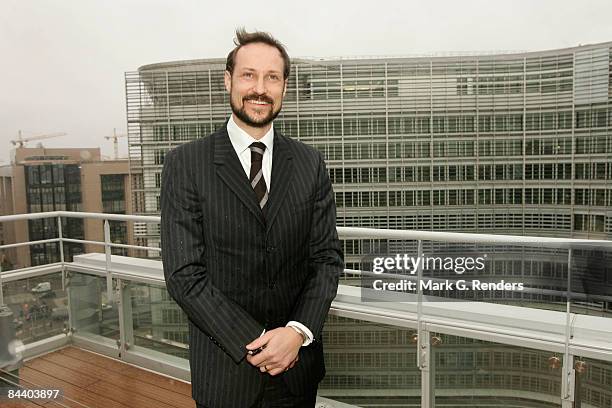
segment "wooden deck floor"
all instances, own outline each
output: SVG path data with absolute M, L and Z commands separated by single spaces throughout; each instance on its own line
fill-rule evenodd
M 67 348 L 29 360 L 19 372 L 19 376 L 23 379 L 22 384 L 25 388 L 60 388 L 66 398 L 59 398 L 57 402 L 21 401 L 12 403 L 4 402 L 0 404 L 4 408 L 33 408 L 37 407 L 56 408 L 62 407 L 87 408 L 194 408 L 195 404 L 191 397 L 191 385 L 184 382 L 172 379 L 123 363 L 123 362 L 73 347 Z

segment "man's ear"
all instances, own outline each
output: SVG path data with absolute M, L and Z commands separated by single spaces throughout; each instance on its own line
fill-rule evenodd
M 283 98 L 284 98 L 287 91 L 288 81 L 288 79 L 285 79 L 284 83 Z
M 224 81 L 225 87 L 228 93 L 230 92 L 231 88 L 231 74 L 230 72 L 226 70 L 224 73 Z

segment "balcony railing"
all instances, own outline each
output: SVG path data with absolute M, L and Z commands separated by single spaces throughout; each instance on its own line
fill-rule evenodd
M 365 257 L 348 253 L 347 257 L 361 262 L 361 268 L 345 270 L 324 331 L 327 374 L 318 391 L 328 406 L 442 406 L 609 407 L 612 400 L 612 296 L 598 284 L 596 294 L 574 288 L 593 284 L 583 271 L 603 267 L 602 283 L 612 285 L 612 275 L 606 263 L 612 249 L 612 242 L 606 241 L 433 232 L 338 228 L 341 239 L 359 243 L 359 252 L 369 254 Z M 111 243 L 109 221 L 159 223 L 159 217 L 61 212 L 0 216 L 2 223 L 40 218 L 57 218 L 58 238 L 2 245 L 0 250 L 48 242 L 59 242 L 60 262 L 0 272 L 0 302 L 11 306 L 26 359 L 70 343 L 181 379 L 189 380 L 187 318 L 166 292 L 161 260 L 111 255 L 111 248 L 141 249 L 158 252 L 159 248 Z M 461 274 L 432 272 L 421 266 L 409 273 L 379 274 L 367 266 L 374 259 L 401 253 L 423 257 L 429 254 L 460 256 L 465 253 L 487 256 L 486 265 L 490 273 L 483 280 L 525 281 L 525 291 L 507 291 L 508 296 L 473 288 L 465 298 L 445 289 L 420 288 L 412 293 L 372 290 L 372 282 L 382 277 L 389 282 L 410 281 L 455 282 L 466 278 Z M 104 242 L 63 237 L 62 217 L 96 219 L 104 222 Z M 63 244 L 67 242 L 99 245 L 104 252 L 75 255 L 73 262 L 64 262 Z

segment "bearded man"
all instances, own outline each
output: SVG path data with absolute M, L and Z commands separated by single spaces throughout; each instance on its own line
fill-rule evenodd
M 318 385 L 325 373 L 321 333 L 331 302 L 336 294 L 339 274 L 343 269 L 343 256 L 337 235 L 334 196 L 323 158 L 315 149 L 280 134 L 272 124 L 281 109 L 290 73 L 290 60 L 283 45 L 267 33 L 237 30 L 234 49 L 228 55 L 224 80 L 233 113 L 224 126 L 210 136 L 179 146 L 166 155 L 163 172 L 161 195 L 161 227 L 163 264 L 168 291 L 188 316 L 190 333 L 190 361 L 193 395 L 199 407 L 314 407 Z

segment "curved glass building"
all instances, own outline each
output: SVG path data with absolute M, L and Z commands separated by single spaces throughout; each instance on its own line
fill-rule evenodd
M 418 230 L 458 231 L 569 237 L 606 238 L 612 237 L 612 127 L 611 42 L 559 50 L 497 55 L 407 58 L 347 59 L 294 59 L 288 90 L 281 117 L 274 123 L 283 133 L 316 147 L 325 154 L 336 193 L 339 225 Z M 144 175 L 144 183 L 135 194 L 147 214 L 157 214 L 161 170 L 165 153 L 180 143 L 210 134 L 228 118 L 229 102 L 223 83 L 224 59 L 208 59 L 147 65 L 125 75 L 131 166 Z M 348 243 L 347 253 L 359 253 L 358 243 Z M 140 235 L 155 239 L 157 232 L 142 230 Z

